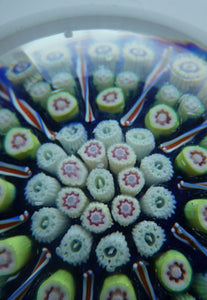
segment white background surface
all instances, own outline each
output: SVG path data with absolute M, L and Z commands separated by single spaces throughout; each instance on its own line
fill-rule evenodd
M 199 28 L 207 30 L 207 19 L 206 15 L 207 5 L 207 0 L 140 0 L 117 0 L 106 0 L 102 1 L 98 0 L 94 1 L 88 0 L 83 0 L 79 3 L 88 3 L 89 7 L 93 3 L 99 3 L 104 2 L 105 5 L 109 4 L 109 5 L 118 3 L 119 6 L 123 3 L 132 4 L 137 4 L 137 9 L 143 9 L 147 10 L 151 12 L 157 12 L 164 15 L 168 16 L 172 16 L 189 24 L 193 24 Z M 0 10 L 1 14 L 0 21 L 0 26 L 4 26 L 12 21 L 18 20 L 26 16 L 26 17 L 31 16 L 35 14 L 43 13 L 51 10 L 59 10 L 62 8 L 66 8 L 71 6 L 73 2 L 76 3 L 79 1 L 63 0 L 0 0 Z
M 121 15 L 125 13 L 134 17 L 151 19 L 161 24 L 166 24 L 184 32 L 187 31 L 195 38 L 195 37 L 207 44 L 207 19 L 206 15 L 207 9 L 207 0 L 120 0 L 64 0 L 0 0 L 0 40 L 11 35 L 11 39 L 6 43 L 9 44 L 5 46 L 5 41 L 3 41 L 3 46 L 0 42 L 0 49 L 7 49 L 10 43 L 13 48 L 12 42 L 15 40 L 15 33 L 16 35 L 16 39 L 20 39 L 19 43 L 24 42 L 21 36 L 17 34 L 24 29 L 32 26 L 36 24 L 42 24 L 48 21 L 61 19 L 71 15 L 86 15 L 95 14 L 100 12 L 104 15 Z M 30 31 L 31 39 L 34 37 Z

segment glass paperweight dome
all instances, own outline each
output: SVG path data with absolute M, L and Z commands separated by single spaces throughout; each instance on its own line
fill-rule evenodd
M 58 34 L 35 40 L 9 51 L 0 57 L 0 140 L 1 144 L 0 179 L 0 267 L 1 299 L 115 300 L 162 299 L 206 299 L 207 290 L 206 286 L 207 270 L 206 252 L 207 216 L 207 132 L 206 112 L 207 106 L 207 66 L 205 49 L 191 41 L 174 40 L 161 36 L 124 30 L 98 29 L 87 29 Z

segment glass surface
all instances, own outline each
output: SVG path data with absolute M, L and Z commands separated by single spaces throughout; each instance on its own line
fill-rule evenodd
M 49 262 L 32 283 L 23 299 L 34 299 L 42 282 L 59 269 L 65 269 L 71 273 L 75 281 L 75 300 L 90 300 L 94 299 L 121 300 L 135 299 L 122 290 L 124 285 L 112 287 L 106 298 L 100 298 L 104 280 L 113 274 L 125 274 L 130 280 L 134 288 L 137 299 L 154 299 L 147 294 L 135 271 L 137 261 L 142 261 L 146 266 L 157 299 L 173 298 L 176 287 L 167 289 L 159 277 L 160 268 L 155 263 L 159 255 L 173 249 L 185 255 L 191 265 L 194 274 L 207 272 L 206 251 L 207 222 L 206 217 L 207 205 L 204 200 L 204 208 L 195 217 L 195 222 L 184 215 L 184 208 L 187 202 L 193 199 L 206 199 L 207 153 L 206 131 L 207 77 L 206 51 L 192 42 L 180 42 L 167 40 L 154 36 L 137 34 L 125 31 L 100 30 L 74 31 L 70 37 L 60 34 L 33 41 L 9 52 L 0 58 L 0 113 L 5 108 L 13 113 L 11 124 L 5 112 L 0 121 L 1 156 L 0 169 L 1 177 L 15 185 L 16 195 L 11 206 L 2 210 L 0 217 L 1 221 L 17 216 L 28 210 L 29 217 L 23 224 L 2 233 L 2 239 L 13 236 L 24 235 L 29 236 L 33 243 L 33 252 L 30 261 L 18 271 L 5 277 L 1 272 L 5 267 L 5 252 L 0 250 L 0 275 L 2 279 L 1 299 L 7 299 L 31 274 L 43 247 L 48 249 L 52 256 Z M 56 237 L 52 242 L 48 242 L 52 234 L 42 237 L 43 241 L 38 241 L 33 215 L 44 207 L 56 207 L 63 216 L 56 215 L 57 221 L 52 232 Z M 75 259 L 69 262 L 63 260 L 62 256 L 70 260 L 68 252 L 79 253 L 82 245 L 90 247 L 90 243 L 81 243 L 77 235 L 65 253 L 57 250 L 66 232 L 78 224 L 90 232 L 90 237 L 84 232 L 86 240 L 92 241 L 91 250 L 83 249 L 79 258 L 80 262 L 76 264 Z M 67 187 L 80 189 L 88 200 L 75 199 L 76 189 L 64 202 L 61 209 L 57 202 L 61 190 Z M 199 242 L 193 245 L 190 237 L 178 239 L 172 234 L 172 227 L 177 222 Z M 90 290 L 84 297 L 84 289 L 88 286 L 84 283 L 83 274 L 91 269 L 94 275 L 93 297 Z M 187 270 L 180 274 L 181 269 L 167 271 L 171 282 L 179 283 L 189 275 Z M 8 169 L 2 162 L 18 166 L 28 166 L 32 173 L 26 178 L 21 178 L 20 172 L 14 166 L 9 176 Z M 44 178 L 32 187 L 33 191 L 26 189 L 31 179 L 41 172 L 57 180 L 53 183 Z M 164 188 L 166 193 L 170 194 L 170 199 L 162 194 L 153 201 L 154 194 L 145 193 L 155 186 Z M 53 151 L 53 146 L 49 145 L 46 151 L 40 154 L 39 146 L 47 143 L 57 145 L 66 152 L 65 156 Z M 65 299 L 61 293 L 51 288 L 43 299 Z M 188 293 L 198 298 L 191 282 L 179 293 Z M 42 231 L 50 226 L 47 211 L 40 225 Z M 122 238 L 115 235 L 113 243 L 103 239 L 117 232 L 122 233 Z M 95 179 L 90 183 L 88 178 L 94 169 L 98 169 Z M 153 222 L 153 226 L 159 226 L 156 232 L 152 230 L 149 223 L 140 223 L 144 221 Z M 124 195 L 117 205 L 117 212 L 113 198 Z M 134 231 L 138 224 L 143 225 L 140 235 Z M 97 127 L 103 121 L 108 121 L 99 133 Z M 147 132 L 138 131 L 130 132 L 130 129 L 147 128 Z M 84 127 L 86 132 L 82 134 L 78 128 L 81 123 Z M 55 164 L 51 167 L 46 164 L 54 157 Z M 101 248 L 100 240 L 108 245 L 105 249 Z M 62 161 L 67 158 L 70 163 L 68 167 Z M 36 200 L 32 199 L 31 192 L 36 193 Z M 110 173 L 104 176 L 103 169 L 107 169 Z M 24 128 L 31 129 L 28 133 L 22 132 Z M 12 127 L 18 128 L 12 136 Z M 105 256 L 107 263 L 99 262 Z M 97 256 L 97 248 L 103 252 Z M 72 168 L 78 160 L 77 169 Z M 62 228 L 60 222 L 67 223 Z M 96 206 L 88 207 L 95 202 Z M 143 241 L 147 242 L 143 249 Z M 83 207 L 77 207 L 80 202 Z M 114 247 L 120 242 L 120 247 Z M 157 158 L 154 154 L 162 155 Z M 42 194 L 38 193 L 43 188 Z M 85 260 L 81 255 L 86 255 Z

